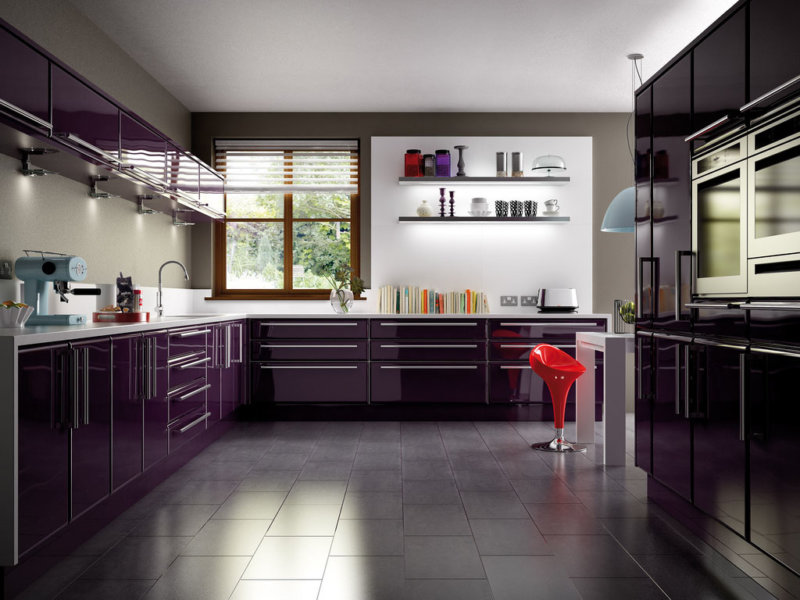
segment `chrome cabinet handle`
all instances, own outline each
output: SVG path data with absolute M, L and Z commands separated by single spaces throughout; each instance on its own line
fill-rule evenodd
M 262 343 L 259 347 L 263 349 L 274 348 L 298 348 L 302 349 L 317 348 L 336 348 L 340 349 L 349 348 L 357 348 L 358 344 L 272 344 Z
M 501 322 L 500 325 L 504 327 L 507 326 L 526 326 L 559 327 L 565 327 L 580 328 L 582 324 L 580 323 L 561 323 L 538 321 L 540 322 Z
M 207 354 L 205 349 L 200 351 L 188 353 L 171 358 L 168 361 L 168 365 L 171 367 L 176 364 L 188 360 L 192 360 L 198 357 L 203 357 Z
M 110 162 L 116 165 L 120 164 L 120 160 L 107 152 L 92 144 L 84 140 L 75 134 L 63 132 L 57 132 L 53 134 L 53 136 L 59 138 L 66 140 L 82 147 L 92 152 L 101 156 Z
M 546 342 L 538 342 L 540 343 L 528 344 L 501 344 L 498 346 L 502 349 L 507 348 L 534 348 Z M 576 344 L 546 344 L 559 348 L 576 348 Z
M 203 386 L 185 394 L 178 397 L 172 400 L 179 402 L 183 401 L 191 397 L 201 393 L 212 387 L 210 383 Z
M 777 94 L 799 83 L 800 83 L 800 75 L 798 75 L 776 87 L 750 102 L 739 108 L 740 112 L 745 112 L 757 106 Z
M 158 347 L 156 338 L 151 338 L 152 347 L 151 358 L 151 368 L 149 369 L 152 375 L 151 399 L 156 398 L 158 389 L 157 384 L 158 363 L 157 358 Z
M 89 347 L 83 347 L 83 373 L 84 379 L 83 383 L 84 403 L 84 425 L 90 425 L 90 397 L 89 374 Z
M 675 349 L 675 408 L 675 415 L 681 415 L 680 398 L 681 380 L 680 345 L 676 344 Z M 683 372 L 688 374 L 686 371 Z
M 38 125 L 47 129 L 52 129 L 52 124 L 24 110 L 10 102 L 0 99 L 0 107 L 4 108 Z
M 696 344 L 713 347 L 731 349 L 741 351 L 746 351 L 748 346 L 737 344 L 729 343 L 725 343 L 707 339 L 695 337 L 692 341 Z
M 331 369 L 336 370 L 353 369 L 357 369 L 358 365 L 261 365 L 259 369 L 266 370 L 277 370 L 300 369 Z
M 79 410 L 79 372 L 78 349 L 72 349 L 71 354 L 71 361 L 72 383 L 71 387 L 72 395 L 72 415 L 71 419 L 73 428 L 78 430 L 80 421 Z
M 379 326 L 395 326 L 399 327 L 408 326 L 433 327 L 445 326 L 460 327 L 473 327 L 479 324 L 475 322 L 407 322 L 381 322 Z
M 119 169 L 131 172 L 133 176 L 143 181 L 143 182 L 160 191 L 165 191 L 165 183 L 141 168 L 131 164 L 120 164 Z
M 694 140 L 715 129 L 726 122 L 730 120 L 730 116 L 726 115 L 705 126 L 696 132 L 691 134 L 684 139 L 685 142 L 689 142 Z
M 745 303 L 740 305 L 739 308 L 746 310 L 762 310 L 785 311 L 795 311 L 800 310 L 800 303 L 794 302 L 777 302 L 775 303 Z
M 258 327 L 273 326 L 343 326 L 357 326 L 358 322 L 261 322 Z
M 658 287 L 655 275 L 656 267 L 659 263 L 659 257 L 640 257 L 637 272 L 638 281 L 637 285 L 640 301 L 638 302 L 639 306 L 639 318 L 655 317 L 657 312 L 657 291 Z M 642 312 L 644 305 L 643 299 L 644 295 L 643 283 L 644 283 L 643 267 L 645 262 L 650 263 L 650 276 L 649 281 L 651 293 L 650 294 L 650 313 L 646 314 Z
M 206 413 L 178 430 L 178 432 L 182 434 L 208 419 L 211 415 L 210 411 Z
M 716 303 L 712 302 L 706 303 L 695 302 L 685 303 L 685 307 L 692 309 L 740 309 L 744 308 L 743 303 L 738 303 L 734 302 L 728 303 Z
M 478 365 L 380 365 L 380 369 L 391 370 L 474 370 L 478 369 Z
M 740 386 L 739 401 L 739 417 L 740 421 L 739 426 L 739 440 L 744 442 L 746 437 L 745 410 L 746 382 L 746 357 L 743 352 L 739 357 L 739 366 L 740 370 L 739 379 Z
M 238 359 L 234 360 L 233 362 L 238 364 L 244 362 L 244 331 L 242 323 L 235 323 L 234 325 L 238 330 L 239 334 L 238 355 Z
M 211 361 L 211 357 L 205 357 L 205 358 L 193 361 L 179 366 L 178 369 L 182 370 L 201 365 L 207 363 Z
M 689 375 L 690 367 L 690 348 L 688 345 L 684 347 L 684 366 L 685 370 L 684 385 L 684 417 L 688 419 L 690 416 L 690 403 L 689 399 L 690 391 Z
M 528 365 L 501 365 L 500 368 L 502 370 L 527 370 L 532 368 Z
M 231 358 L 231 349 L 232 337 L 231 330 L 232 324 L 226 324 L 224 329 L 225 333 L 225 368 L 230 368 L 232 363 Z
M 772 348 L 760 347 L 751 347 L 751 351 L 755 353 L 776 355 L 781 356 L 792 358 L 800 358 L 800 351 L 794 351 L 796 352 L 785 350 Z
M 204 329 L 192 331 L 173 334 L 171 335 L 176 335 L 181 338 L 192 337 L 192 336 L 203 335 L 210 332 L 210 329 Z
M 477 344 L 380 344 L 380 348 L 400 349 L 404 348 L 411 349 L 423 349 L 427 348 L 440 349 L 477 349 Z

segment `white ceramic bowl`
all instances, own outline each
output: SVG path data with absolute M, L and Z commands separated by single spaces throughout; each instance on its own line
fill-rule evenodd
M 16 328 L 23 327 L 25 323 L 34 311 L 33 307 L 27 306 L 29 307 L 9 307 L 11 308 L 0 307 L 0 327 L 5 328 Z

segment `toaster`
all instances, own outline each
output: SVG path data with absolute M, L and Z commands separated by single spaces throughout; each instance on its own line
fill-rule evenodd
M 540 312 L 572 312 L 578 309 L 577 293 L 575 288 L 540 288 L 538 294 L 538 305 Z

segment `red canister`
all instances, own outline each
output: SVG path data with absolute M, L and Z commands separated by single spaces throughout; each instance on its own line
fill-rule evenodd
M 422 155 L 420 149 L 407 149 L 405 156 L 405 170 L 404 172 L 406 177 L 422 177 Z

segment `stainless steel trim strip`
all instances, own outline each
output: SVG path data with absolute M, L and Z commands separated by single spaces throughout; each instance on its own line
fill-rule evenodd
M 740 381 L 739 406 L 739 417 L 740 421 L 739 426 L 739 441 L 745 441 L 746 434 L 745 420 L 746 372 L 746 358 L 744 354 L 739 355 Z
M 693 340 L 693 343 L 701 345 L 714 347 L 731 349 L 741 351 L 746 351 L 748 346 L 737 344 L 727 343 L 695 337 Z
M 664 333 L 656 332 L 652 334 L 653 337 L 663 339 L 680 342 L 691 343 L 693 339 L 692 337 L 683 336 Z
M 743 303 L 730 302 L 732 303 L 713 303 L 715 302 L 703 303 L 691 302 L 685 304 L 685 307 L 693 309 L 736 309 L 745 308 Z
M 800 82 L 800 75 L 799 75 L 785 82 L 748 103 L 739 108 L 740 112 L 745 112 L 755 107 L 771 97 Z
M 379 326 L 411 326 L 434 327 L 442 326 L 465 327 L 473 327 L 479 324 L 476 322 L 439 322 L 435 321 L 433 322 L 381 322 Z
M 396 349 L 400 348 L 421 349 L 429 348 L 438 349 L 477 349 L 478 345 L 476 344 L 380 344 L 380 348 L 389 348 Z
M 272 344 L 262 343 L 259 348 L 300 348 L 304 349 L 313 348 L 358 348 L 358 344 Z
M 171 399 L 177 401 L 182 401 L 201 393 L 212 387 L 211 384 L 205 384 L 205 385 L 192 391 L 185 394 L 176 398 Z
M 264 370 L 295 369 L 332 369 L 334 370 L 357 369 L 358 365 L 261 365 L 260 369 Z
M 178 369 L 182 370 L 186 369 L 206 363 L 212 360 L 210 357 L 205 357 L 205 358 L 190 362 L 190 363 L 183 364 L 178 367 Z
M 198 330 L 186 332 L 170 334 L 172 335 L 176 335 L 181 338 L 190 337 L 194 336 L 201 335 L 208 333 L 212 330 L 209 329 L 201 329 L 203 330 Z
M 13 112 L 36 124 L 48 129 L 52 129 L 52 124 L 28 112 L 5 100 L 0 99 L 0 106 Z
M 75 135 L 75 134 L 64 132 L 54 132 L 53 136 L 76 144 L 92 152 L 101 156 L 110 162 L 115 164 L 119 164 L 122 161 L 107 152 Z
M 177 430 L 179 434 L 180 433 L 184 433 L 194 427 L 200 423 L 206 421 L 211 415 L 210 411 L 206 413 L 190 423 L 183 427 Z
M 684 139 L 685 142 L 690 142 L 706 133 L 710 132 L 729 120 L 731 118 L 727 115 L 722 117 L 707 125 Z
M 407 370 L 411 369 L 418 370 L 474 370 L 478 369 L 478 365 L 380 365 L 380 369 L 395 370 Z

